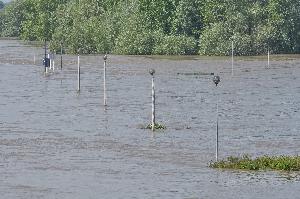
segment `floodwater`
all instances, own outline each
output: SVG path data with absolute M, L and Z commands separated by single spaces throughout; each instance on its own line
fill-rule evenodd
M 0 198 L 15 198 L 19 199 L 52 198 L 93 199 L 104 198 L 229 198 L 298 198 L 300 194 L 300 173 L 233 171 L 208 168 L 209 163 L 215 159 L 215 140 L 216 102 L 219 97 L 219 109 L 220 159 L 247 154 L 252 156 L 271 155 L 298 155 L 300 151 L 300 56 L 272 56 L 268 69 L 266 57 L 252 58 L 238 58 L 234 64 L 233 77 L 230 58 L 184 57 L 173 59 L 160 59 L 162 57 L 109 55 L 107 66 L 107 86 L 108 106 L 105 111 L 103 104 L 103 56 L 81 56 L 81 92 L 77 94 L 77 56 L 63 56 L 64 61 L 63 70 L 60 70 L 60 56 L 56 56 L 56 69 L 45 77 L 41 61 L 44 49 L 25 45 L 17 41 L 0 40 Z M 141 128 L 151 122 L 151 77 L 148 72 L 151 67 L 156 70 L 155 78 L 157 99 L 157 121 L 168 128 L 163 131 L 152 132 Z M 212 81 L 212 72 L 221 76 L 221 82 L 217 89 Z

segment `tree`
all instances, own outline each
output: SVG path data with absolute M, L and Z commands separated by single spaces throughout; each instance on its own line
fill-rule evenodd
M 0 9 L 3 9 L 5 5 L 3 2 L 3 1 L 0 0 Z

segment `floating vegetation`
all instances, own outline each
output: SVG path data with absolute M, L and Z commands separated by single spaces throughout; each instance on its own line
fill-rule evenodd
M 166 129 L 166 126 L 158 123 L 155 123 L 154 125 L 154 129 L 157 130 L 162 130 Z M 152 124 L 148 124 L 145 128 L 146 129 L 152 129 Z
M 177 75 L 192 75 L 196 76 L 205 75 L 214 75 L 214 73 L 202 72 L 193 72 L 191 73 L 177 73 Z
M 252 159 L 249 155 L 245 155 L 242 157 L 229 157 L 225 160 L 220 161 L 211 163 L 209 167 L 216 168 L 227 169 L 248 170 L 271 170 L 292 171 L 300 171 L 300 156 L 265 156 Z

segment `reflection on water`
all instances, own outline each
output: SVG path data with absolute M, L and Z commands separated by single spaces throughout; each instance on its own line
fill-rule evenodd
M 231 155 L 249 154 L 255 156 L 267 154 L 272 155 L 292 155 L 300 153 L 300 113 L 300 67 L 300 59 L 293 57 L 272 61 L 270 70 L 265 68 L 266 60 L 247 60 L 239 59 L 235 64 L 235 75 L 231 77 L 231 59 L 208 59 L 195 57 L 184 59 L 165 59 L 137 56 L 109 56 L 107 72 L 107 84 L 108 106 L 105 110 L 103 104 L 103 61 L 102 56 L 82 56 L 81 61 L 81 93 L 76 93 L 77 73 L 76 56 L 64 56 L 64 70 L 57 70 L 46 76 L 43 75 L 44 68 L 37 62 L 33 64 L 34 56 L 43 58 L 43 49 L 22 45 L 17 41 L 0 41 L 0 190 L 3 198 L 202 198 L 297 198 L 300 192 L 298 188 L 299 173 L 284 174 L 277 172 L 241 172 L 216 170 L 206 167 L 214 158 L 214 148 L 216 108 L 215 88 L 210 74 L 215 73 L 221 75 L 220 92 L 220 157 L 224 158 Z M 165 131 L 159 132 L 153 137 L 150 131 L 140 128 L 151 121 L 151 78 L 147 71 L 151 68 L 156 69 L 157 107 L 157 120 L 168 127 Z

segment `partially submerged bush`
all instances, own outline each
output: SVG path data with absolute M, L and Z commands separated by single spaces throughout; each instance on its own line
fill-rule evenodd
M 267 169 L 274 170 L 295 171 L 300 171 L 300 156 L 265 156 L 252 159 L 248 155 L 244 155 L 244 156 L 240 158 L 238 157 L 228 157 L 227 160 L 224 160 L 216 162 L 210 164 L 210 167 L 215 168 L 228 169 L 249 170 L 269 170 Z

